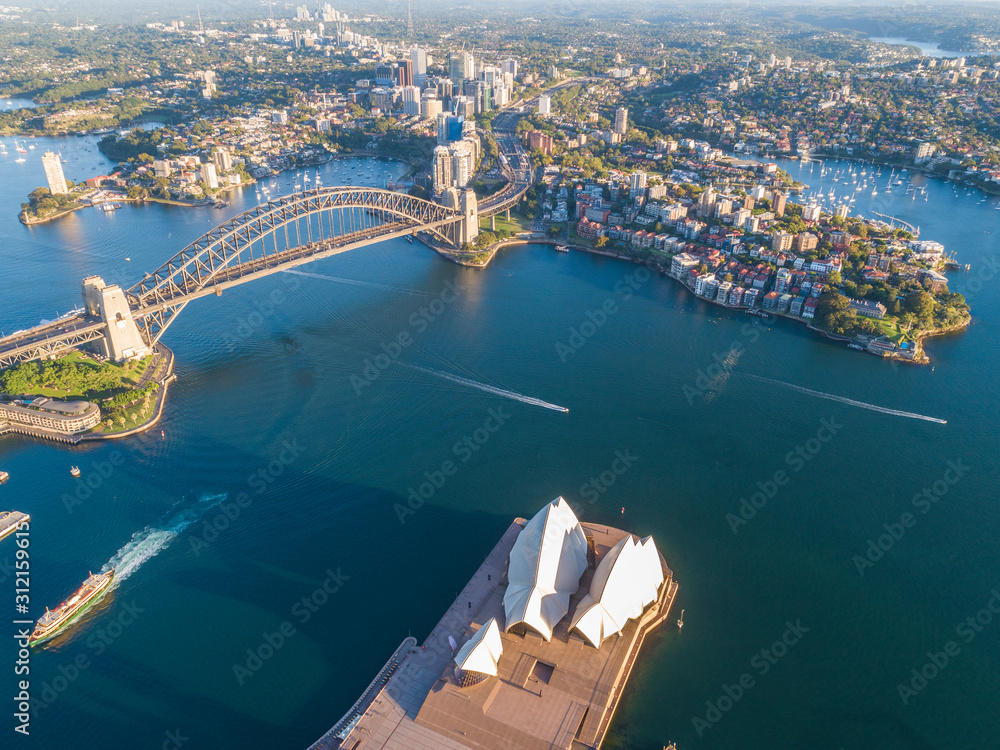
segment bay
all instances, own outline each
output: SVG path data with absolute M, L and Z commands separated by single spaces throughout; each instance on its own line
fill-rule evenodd
M 927 342 L 934 368 L 897 366 L 835 345 L 786 320 L 760 325 L 697 299 L 674 282 L 618 260 L 533 246 L 505 250 L 484 270 L 455 267 L 418 244 L 391 240 L 267 278 L 189 304 L 163 339 L 176 352 L 178 373 L 161 426 L 131 439 L 76 448 L 0 437 L 0 467 L 12 474 L 0 505 L 32 513 L 32 617 L 65 598 L 87 573 L 114 559 L 130 571 L 115 591 L 72 631 L 31 658 L 31 692 L 40 703 L 29 742 L 32 748 L 159 747 L 176 731 L 190 748 L 304 748 L 340 718 L 403 637 L 425 637 L 514 516 L 528 516 L 559 493 L 583 505 L 582 518 L 652 534 L 682 586 L 676 606 L 686 609 L 684 633 L 666 626 L 646 642 L 605 746 L 649 749 L 676 739 L 680 747 L 881 748 L 990 746 L 1000 726 L 997 710 L 999 626 L 991 622 L 967 643 L 955 629 L 987 604 L 1000 575 L 998 492 L 997 295 L 991 270 L 998 258 L 996 201 L 927 179 L 928 200 L 855 205 L 910 221 L 973 268 L 949 277 L 972 305 L 975 323 L 967 332 Z M 79 305 L 79 280 L 90 273 L 129 286 L 214 225 L 258 202 L 255 187 L 231 193 L 225 210 L 128 206 L 110 215 L 86 208 L 51 224 L 25 228 L 14 217 L 24 195 L 44 181 L 39 156 L 47 149 L 62 152 L 74 181 L 112 167 L 87 138 L 39 139 L 25 164 L 0 159 L 1 329 L 10 332 Z M 378 183 L 402 169 L 392 161 L 346 160 L 320 168 L 323 184 Z M 905 706 L 896 688 L 951 639 L 961 652 Z M 855 559 L 908 511 L 916 520 L 862 576 Z M 945 425 L 907 419 L 812 396 L 779 383 L 947 420 Z M 505 425 L 463 461 L 462 440 L 483 425 L 492 408 L 505 414 Z M 459 468 L 410 515 L 408 497 L 449 459 Z M 913 499 L 943 481 L 951 461 L 970 468 L 923 513 Z M 577 347 L 561 348 L 611 298 L 616 310 Z M 769 492 L 780 470 L 788 479 L 733 533 L 743 499 Z M 13 598 L 13 543 L 0 542 L 0 589 Z M 569 408 L 561 413 L 455 381 L 455 377 Z M 386 368 L 375 362 L 403 331 L 414 341 Z M 628 470 L 605 485 L 617 451 L 635 457 Z M 789 623 L 807 630 L 774 659 Z M 314 594 L 333 573 L 342 584 L 320 604 Z M 297 176 L 276 176 L 271 196 L 290 193 Z M 721 700 L 745 673 L 754 683 L 737 699 Z M 71 463 L 83 469 L 84 490 L 68 475 Z M 14 692 L 12 670 L 4 668 L 0 687 Z M 813 173 L 805 183 L 834 187 Z M 799 163 L 780 163 L 797 178 Z

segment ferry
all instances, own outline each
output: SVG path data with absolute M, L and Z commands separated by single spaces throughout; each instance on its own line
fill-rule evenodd
M 30 515 L 16 511 L 0 512 L 0 540 L 11 534 L 22 526 L 30 522 Z
M 79 477 L 81 474 L 79 467 L 74 465 L 75 466 L 71 466 L 70 472 L 73 477 Z
M 555 249 L 556 249 L 557 252 L 565 253 L 569 253 L 569 249 L 567 246 L 563 245 L 557 245 Z
M 35 628 L 29 639 L 29 645 L 36 645 L 52 637 L 69 625 L 100 599 L 103 594 L 109 589 L 114 577 L 114 570 L 110 568 L 109 572 L 96 574 L 91 573 L 78 590 L 54 610 L 46 610 L 45 614 L 39 619 Z

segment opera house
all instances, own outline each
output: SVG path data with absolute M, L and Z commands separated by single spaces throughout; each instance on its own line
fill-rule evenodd
M 600 747 L 646 635 L 666 619 L 678 587 L 651 537 L 639 539 L 627 532 L 598 524 L 580 522 L 567 501 L 560 497 L 547 504 L 530 520 L 516 519 L 422 646 L 412 638 L 404 642 L 351 710 L 312 748 L 347 748 L 354 750 L 429 748 L 498 750 Z

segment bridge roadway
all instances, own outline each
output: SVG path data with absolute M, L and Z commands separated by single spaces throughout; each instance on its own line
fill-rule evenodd
M 136 312 L 145 315 L 183 304 L 198 298 L 212 294 L 218 295 L 224 290 L 248 281 L 302 265 L 352 249 L 389 239 L 399 238 L 421 230 L 405 220 L 385 223 L 328 239 L 315 241 L 257 258 L 220 270 L 210 284 L 196 288 L 189 281 L 180 287 L 185 293 L 180 302 L 175 298 L 165 301 L 145 305 Z
M 365 245 L 426 231 L 439 236 L 467 218 L 455 210 L 408 196 L 375 189 L 330 188 L 325 190 L 296 194 L 246 212 L 202 237 L 126 293 L 130 302 L 128 311 L 148 346 L 154 345 L 173 318 L 188 302 L 261 277 Z M 301 212 L 299 205 L 310 201 L 325 211 L 331 204 L 320 204 L 319 199 L 333 200 L 345 194 L 369 201 L 351 205 L 347 203 L 334 208 L 362 209 L 381 221 L 340 234 L 320 238 L 280 250 L 267 251 L 255 258 L 250 248 L 270 233 L 306 217 L 310 212 Z M 109 329 L 105 320 L 79 315 L 0 338 L 0 369 L 18 362 L 50 357 L 103 337 Z M 285 209 L 278 221 L 262 222 L 259 215 L 261 208 L 274 214 Z M 143 291 L 150 283 L 152 291 Z

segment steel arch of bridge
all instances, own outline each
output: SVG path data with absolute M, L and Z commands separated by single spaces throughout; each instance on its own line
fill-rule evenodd
M 426 231 L 454 247 L 464 215 L 455 209 L 408 195 L 375 188 L 355 187 L 331 187 L 300 192 L 261 204 L 223 223 L 190 244 L 126 292 L 135 320 L 148 344 L 158 341 L 177 313 L 191 300 L 273 272 L 380 239 Z M 283 228 L 286 233 L 285 247 L 279 250 L 275 233 Z M 295 226 L 297 244 L 290 246 L 287 228 Z M 360 215 L 344 212 L 361 208 Z M 318 226 L 313 225 L 312 217 L 318 217 Z M 335 226 L 334 217 L 340 218 L 339 226 Z M 268 249 L 267 238 L 274 240 Z

